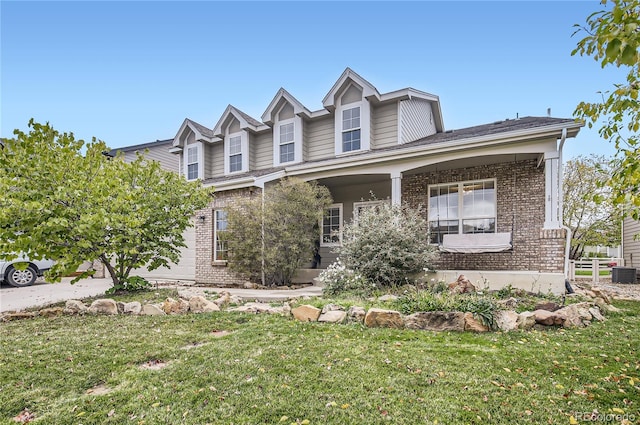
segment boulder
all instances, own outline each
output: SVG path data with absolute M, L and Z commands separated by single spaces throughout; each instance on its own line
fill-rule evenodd
M 587 301 L 582 303 L 570 304 L 559 310 L 556 312 L 561 314 L 566 318 L 562 326 L 568 328 L 577 327 L 583 327 L 587 325 L 585 322 L 589 322 L 592 320 L 592 316 L 589 311 L 589 308 L 593 305 Z
M 368 327 L 377 327 L 396 328 L 400 329 L 404 327 L 404 322 L 401 314 L 397 311 L 380 309 L 376 308 L 372 308 L 365 314 L 364 324 Z
M 605 321 L 606 319 L 601 313 L 601 312 L 598 307 L 591 307 L 589 310 L 589 312 L 595 320 L 600 321 Z
M 176 300 L 171 298 L 167 298 L 162 305 L 162 310 L 167 314 L 183 314 L 189 312 L 189 304 L 186 300 L 180 299 Z
M 117 315 L 118 311 L 117 303 L 112 299 L 99 299 L 94 301 L 93 301 L 87 311 L 92 314 L 96 314 Z
M 88 309 L 86 305 L 84 305 L 81 301 L 77 300 L 67 300 L 65 304 L 64 313 L 73 315 L 74 314 L 82 314 L 86 313 Z
M 518 314 L 517 325 L 517 329 L 528 330 L 532 328 L 536 324 L 535 313 L 527 311 Z
M 217 306 L 221 308 L 225 305 L 229 304 L 230 302 L 230 295 L 229 293 L 225 291 L 220 293 L 218 298 L 217 299 L 213 301 Z
M 331 311 L 344 311 L 344 308 L 341 306 L 333 304 L 326 304 L 322 309 L 322 314 L 324 314 Z
M 458 312 L 432 311 L 434 312 L 420 312 L 404 317 L 404 324 L 406 328 L 413 329 L 435 331 L 464 331 L 464 313 Z
M 321 310 L 313 306 L 309 305 L 302 305 L 291 310 L 291 312 L 296 320 L 307 322 L 313 322 L 317 321 L 321 313 Z
M 508 332 L 517 329 L 519 316 L 515 311 L 507 310 L 499 310 L 494 314 L 495 323 L 498 329 L 504 332 Z
M 137 301 L 133 301 L 133 302 L 124 303 L 123 308 L 123 314 L 134 315 L 140 315 L 142 311 L 142 307 L 141 303 Z
M 144 315 L 166 315 L 166 314 L 162 309 L 162 308 L 156 305 L 152 304 L 147 304 L 143 305 L 141 314 Z
M 552 312 L 545 310 L 535 310 L 534 312 L 535 316 L 535 320 L 537 324 L 548 326 L 560 326 L 564 324 L 565 318 L 562 314 L 558 314 L 557 312 Z
M 464 315 L 464 331 L 481 332 L 487 332 L 491 329 L 483 323 L 478 319 L 474 317 L 473 313 L 467 311 Z
M 365 318 L 366 312 L 364 308 L 359 306 L 352 306 L 348 309 L 347 314 L 347 322 L 352 323 L 363 323 Z
M 63 314 L 64 310 L 62 307 L 53 307 L 49 308 L 45 308 L 40 310 L 39 313 L 40 316 L 51 318 L 51 317 L 55 317 L 59 316 Z
M 2 321 L 8 321 L 19 320 L 36 317 L 39 314 L 36 312 L 13 312 L 11 313 L 7 313 L 2 316 Z
M 246 289 L 257 289 L 258 287 L 259 286 L 255 283 L 250 282 L 246 282 L 243 284 L 243 288 Z
M 464 275 L 460 275 L 455 282 L 450 283 L 448 286 L 450 292 L 454 294 L 472 293 L 476 292 L 476 288 Z
M 347 315 L 346 311 L 337 310 L 333 310 L 321 314 L 318 319 L 318 322 L 333 323 L 343 323 Z
M 554 302 L 542 302 L 544 303 L 539 303 L 535 305 L 535 310 L 544 310 L 552 312 L 554 312 L 560 309 L 561 307 L 560 305 Z
M 387 294 L 378 298 L 378 301 L 384 302 L 387 301 L 394 301 L 398 299 L 398 296 L 391 294 Z
M 512 309 L 516 308 L 519 301 L 517 298 L 511 297 L 510 298 L 503 300 L 498 300 L 497 303 L 500 307 L 507 309 Z
M 602 298 L 605 302 L 607 304 L 611 304 L 611 302 L 610 298 L 601 288 L 597 287 L 592 287 L 591 290 L 596 296 Z
M 188 302 L 189 306 L 189 310 L 194 313 L 205 313 L 209 312 L 220 311 L 220 307 L 216 304 L 208 300 L 202 296 L 192 296 Z

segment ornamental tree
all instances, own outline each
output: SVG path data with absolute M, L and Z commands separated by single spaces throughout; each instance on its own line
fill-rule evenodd
M 589 128 L 599 124 L 599 133 L 603 138 L 614 142 L 617 152 L 612 164 L 612 172 L 608 181 L 612 189 L 614 203 L 625 205 L 632 217 L 640 220 L 640 139 L 637 134 L 640 129 L 640 104 L 638 100 L 638 91 L 640 87 L 640 52 L 640 0 L 603 0 L 601 4 L 612 7 L 591 14 L 586 21 L 586 25 L 574 25 L 578 28 L 574 34 L 587 34 L 578 43 L 572 54 L 591 56 L 604 68 L 613 66 L 626 71 L 626 80 L 615 83 L 611 88 L 601 93 L 601 100 L 594 102 L 581 102 L 574 111 L 575 116 L 586 121 Z
M 15 129 L 15 138 L 4 140 L 5 148 L 0 150 L 0 192 L 2 196 L 0 215 L 0 257 L 9 258 L 21 252 L 33 259 L 51 258 L 57 262 L 46 277 L 54 282 L 77 270 L 83 262 L 99 260 L 106 267 L 115 286 L 121 285 L 135 268 L 146 267 L 151 270 L 179 260 L 179 248 L 185 246 L 182 234 L 191 223 L 195 211 L 206 206 L 210 198 L 209 191 L 202 188 L 199 183 L 188 182 L 176 173 L 163 170 L 157 162 L 145 160 L 140 154 L 134 162 L 126 163 L 120 155 L 114 158 L 105 155 L 109 150 L 104 142 L 94 139 L 88 143 L 75 139 L 73 133 L 60 133 L 47 124 L 43 125 L 30 120 L 28 134 Z M 94 272 L 88 271 L 74 278 L 74 282 Z
M 306 182 L 293 178 L 281 179 L 275 186 L 265 188 L 265 195 L 246 200 L 228 211 L 228 227 L 224 235 L 229 251 L 229 265 L 232 270 L 249 279 L 271 285 L 286 285 L 290 283 L 297 270 L 312 259 L 320 236 L 318 224 L 332 201 L 329 190 L 315 182 Z

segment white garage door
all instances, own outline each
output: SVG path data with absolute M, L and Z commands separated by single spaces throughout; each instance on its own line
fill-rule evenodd
M 195 281 L 195 261 L 196 247 L 195 228 L 192 227 L 187 229 L 183 235 L 187 247 L 181 249 L 181 257 L 178 264 L 171 264 L 170 268 L 163 267 L 150 271 L 146 269 L 136 269 L 131 272 L 131 275 L 138 275 L 150 279 L 188 280 Z

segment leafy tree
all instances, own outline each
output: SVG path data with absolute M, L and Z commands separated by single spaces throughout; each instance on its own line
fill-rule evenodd
M 57 261 L 47 277 L 58 282 L 62 276 L 76 271 L 81 262 L 99 260 L 107 267 L 115 287 L 126 282 L 132 269 L 145 266 L 151 270 L 179 260 L 179 248 L 185 246 L 182 233 L 189 225 L 196 210 L 206 206 L 209 199 L 208 192 L 196 183 L 187 182 L 177 174 L 162 170 L 159 163 L 147 161 L 141 156 L 129 164 L 120 157 L 111 159 L 102 153 L 109 150 L 104 142 L 94 139 L 89 143 L 75 139 L 72 133 L 59 133 L 48 124 L 42 125 L 31 120 L 29 133 L 14 130 L 16 138 L 5 140 L 5 148 L 0 150 L 0 192 L 2 196 L 2 207 L 0 211 L 0 257 L 7 257 L 22 252 L 34 259 L 49 258 Z M 78 276 L 75 280 L 86 277 L 91 271 Z
M 260 280 L 264 272 L 264 284 L 283 285 L 290 283 L 296 272 L 305 263 L 311 260 L 319 234 L 318 224 L 332 201 L 328 189 L 313 182 L 309 183 L 296 179 L 288 178 L 280 181 L 273 187 L 268 187 L 265 191 L 264 198 L 255 198 L 240 202 L 238 206 L 228 211 L 228 229 L 224 233 L 229 249 L 229 265 L 232 270 L 254 281 Z
M 586 19 L 586 25 L 574 25 L 578 28 L 575 33 L 586 33 L 585 37 L 579 41 L 572 54 L 592 56 L 602 67 L 613 66 L 626 71 L 626 81 L 614 84 L 612 90 L 601 93 L 602 100 L 598 102 L 582 102 L 576 107 L 575 115 L 586 121 L 590 128 L 600 122 L 599 133 L 602 137 L 615 143 L 617 153 L 612 163 L 612 170 L 609 180 L 613 195 L 613 201 L 617 204 L 622 204 L 629 208 L 628 212 L 636 219 L 640 219 L 640 140 L 637 133 L 640 128 L 640 105 L 638 101 L 638 91 L 640 87 L 639 51 L 640 45 L 640 0 L 602 0 L 603 5 L 612 4 L 612 8 L 593 13 Z
M 428 241 L 428 227 L 421 211 L 407 206 L 390 205 L 385 203 L 364 210 L 359 214 L 358 218 L 344 227 L 342 244 L 337 250 L 340 258 L 347 270 L 352 270 L 363 276 L 365 280 L 378 286 L 400 285 L 405 284 L 412 275 L 431 267 L 437 256 L 435 249 Z
M 616 246 L 620 243 L 621 215 L 618 208 L 614 205 L 610 188 L 599 183 L 608 179 L 610 173 L 608 160 L 602 156 L 593 155 L 589 157 L 578 157 L 567 162 L 564 168 L 564 203 L 563 216 L 564 224 L 570 228 L 572 232 L 570 255 L 571 259 L 577 259 L 584 255 L 585 246 Z

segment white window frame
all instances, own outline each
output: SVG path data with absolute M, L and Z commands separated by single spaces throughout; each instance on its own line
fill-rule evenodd
M 186 145 L 183 154 L 183 160 L 184 168 L 183 172 L 186 180 L 190 181 L 194 181 L 203 178 L 203 146 L 201 142 L 198 142 Z M 189 164 L 197 164 L 197 178 L 189 178 Z M 197 162 L 189 162 L 189 151 L 192 149 L 196 149 Z
M 245 172 L 249 171 L 249 160 L 248 137 L 246 131 L 242 130 L 242 131 L 234 133 L 228 133 L 225 138 L 224 149 L 224 159 L 225 175 L 236 174 Z M 241 153 L 240 151 L 242 165 L 240 170 L 230 171 L 230 139 L 240 137 L 241 143 Z
M 225 213 L 225 221 L 228 225 L 227 211 L 223 209 L 217 209 L 213 211 L 213 228 L 214 232 L 213 239 L 213 261 L 219 263 L 225 263 L 228 261 L 225 259 L 218 259 L 218 232 L 219 234 L 218 226 L 218 222 L 222 220 L 218 220 L 218 213 Z M 228 245 L 227 248 L 224 252 L 228 253 Z M 220 232 L 224 232 L 221 229 Z
M 302 117 L 296 116 L 293 118 L 275 122 L 273 129 L 273 138 L 274 142 L 273 159 L 274 166 L 277 166 L 285 164 L 293 164 L 302 162 Z M 288 124 L 293 124 L 293 136 L 294 154 L 294 158 L 292 161 L 282 162 L 280 160 L 280 148 L 281 144 L 280 141 L 281 127 Z
M 466 180 L 467 181 L 443 183 L 428 185 L 427 191 L 428 205 L 428 216 L 431 209 L 431 198 L 430 193 L 433 188 L 456 185 L 458 186 L 458 217 L 455 219 L 442 218 L 443 221 L 458 221 L 458 234 L 464 234 L 464 226 L 463 222 L 466 220 L 483 219 L 494 219 L 494 232 L 483 232 L 486 233 L 497 233 L 498 223 L 498 193 L 497 178 L 490 178 L 488 179 Z M 463 189 L 465 185 L 470 184 L 484 183 L 485 182 L 493 182 L 495 199 L 494 200 L 494 209 L 492 215 L 488 214 L 483 215 L 481 214 L 470 217 L 464 217 L 464 205 L 463 200 L 464 196 Z M 434 220 L 428 219 L 429 228 Z
M 339 209 L 339 223 L 338 238 L 338 242 L 325 242 L 324 239 L 325 234 L 324 233 L 324 216 L 320 221 L 319 225 L 320 229 L 320 246 L 325 247 L 339 246 L 342 244 L 343 224 L 343 203 L 337 203 L 329 206 L 329 210 L 335 209 Z
M 343 105 L 341 104 L 340 99 L 338 99 L 334 117 L 335 141 L 335 155 L 347 155 L 370 150 L 370 132 L 371 120 L 370 105 L 368 101 L 364 100 Z M 343 145 L 342 136 L 345 131 L 351 131 L 351 129 L 344 130 L 342 115 L 343 111 L 360 107 L 360 149 L 343 152 Z
M 376 200 L 374 201 L 368 201 L 354 202 L 353 205 L 353 217 L 354 221 L 357 221 L 360 213 L 359 209 L 363 208 L 369 208 L 373 207 L 387 203 L 388 205 L 389 201 L 385 200 Z

